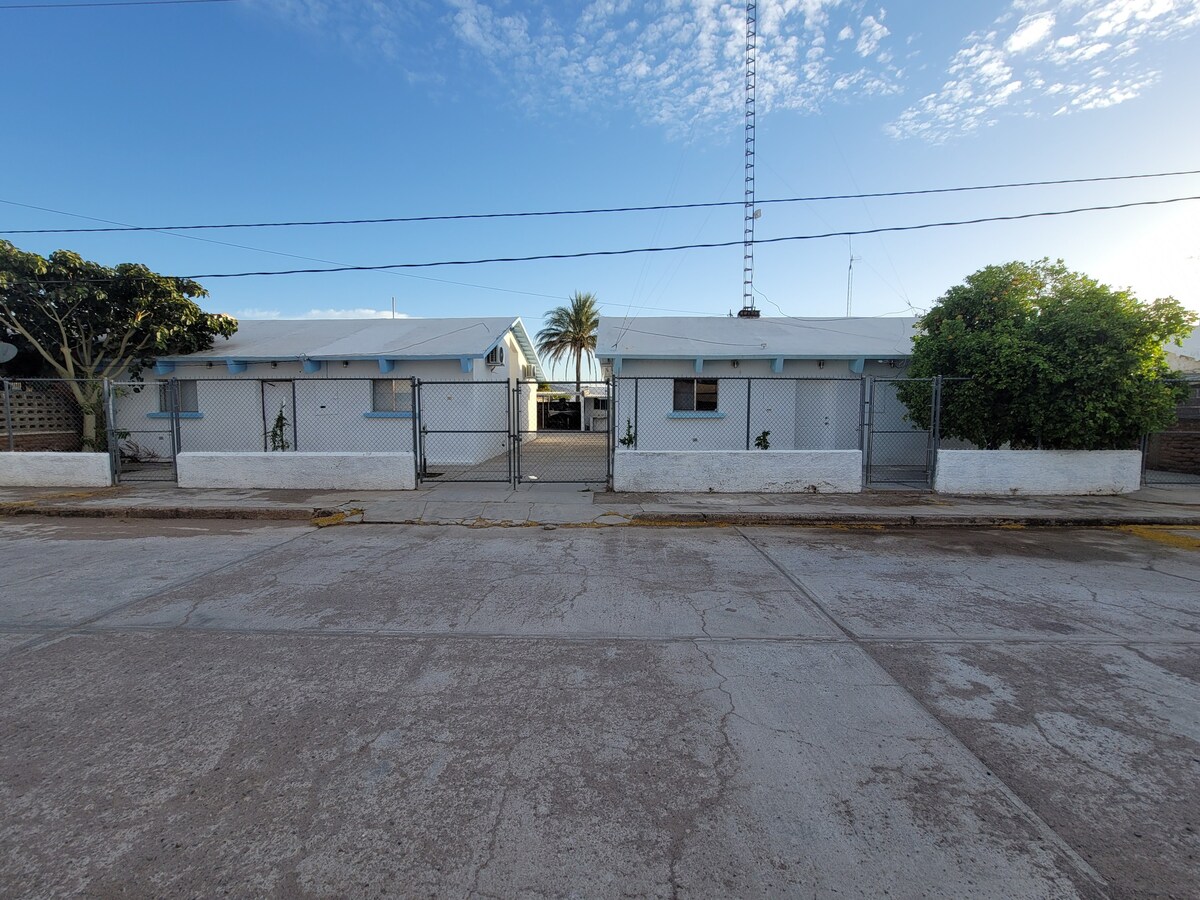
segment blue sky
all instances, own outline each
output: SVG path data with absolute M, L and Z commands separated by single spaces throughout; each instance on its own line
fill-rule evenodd
M 743 174 L 743 5 L 712 2 L 504 2 L 500 0 L 242 0 L 224 3 L 100 9 L 0 10 L 8 116 L 1 148 L 0 229 L 86 227 L 88 220 L 12 205 L 18 203 L 137 225 L 402 216 L 741 200 Z M 768 0 L 759 4 L 757 196 L 761 199 L 1199 169 L 1200 0 L 992 0 L 874 3 L 828 0 Z M 543 312 L 577 290 L 596 292 L 609 315 L 722 314 L 741 304 L 741 247 L 640 256 L 425 269 L 413 274 L 358 273 L 210 280 L 208 308 L 246 317 L 365 314 L 369 310 L 424 316 L 520 314 L 536 330 Z M 741 240 L 741 208 L 473 222 L 133 234 L 1 235 L 42 254 L 63 246 L 108 264 L 138 260 L 164 273 L 187 275 L 342 264 L 417 262 Z M 1171 294 L 1200 312 L 1200 201 L 1166 206 L 855 239 L 853 312 L 858 315 L 902 314 L 927 308 L 944 290 L 984 264 L 1048 256 L 1147 298 Z M 764 205 L 756 234 L 763 238 L 1200 195 L 1200 175 L 1160 180 L 901 199 Z M 764 315 L 837 316 L 846 311 L 848 241 L 842 238 L 759 246 L 755 282 Z

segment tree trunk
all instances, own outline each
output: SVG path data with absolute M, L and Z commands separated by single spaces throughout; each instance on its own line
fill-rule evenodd
M 102 407 L 103 399 L 103 385 L 90 383 L 75 387 L 74 392 L 80 404 L 82 416 L 81 439 L 82 449 L 87 452 L 102 452 L 107 449 L 107 440 L 106 425 Z

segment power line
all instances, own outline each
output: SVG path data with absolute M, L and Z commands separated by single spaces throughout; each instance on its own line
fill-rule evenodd
M 398 217 L 206 224 L 47 229 L 0 229 L 3 234 L 55 234 L 206 230 L 245 228 L 269 228 L 414 223 L 430 222 L 565 216 L 718 208 L 744 205 L 744 200 L 559 210 L 410 216 Z M 1198 175 L 1200 169 L 1169 172 L 991 184 L 942 188 L 768 199 L 757 201 L 757 205 L 801 203 L 931 195 L 1022 188 L 1151 179 Z M 75 215 L 44 207 L 0 199 L 0 203 L 51 213 Z
M 322 263 L 333 266 L 348 265 L 337 261 L 274 250 L 189 234 L 181 234 L 170 231 L 152 229 L 157 233 L 170 237 L 214 244 L 239 249 L 289 258 Z M 463 282 L 406 272 L 385 271 L 381 274 L 492 291 L 542 297 L 555 300 L 561 297 L 534 292 Z M 40 207 L 29 207 L 56 214 L 102 222 L 122 228 L 134 228 L 118 221 Z M 1 201 L 7 203 L 13 201 Z
M 464 266 L 485 264 L 618 256 L 699 249 L 716 249 L 742 245 L 741 240 L 707 243 L 556 254 L 543 254 L 520 257 L 502 257 L 417 263 L 406 263 L 314 269 L 231 273 L 210 273 L 201 275 L 183 276 L 194 280 L 352 271 L 379 271 L 391 269 L 427 268 L 447 266 Z M 952 221 L 808 235 L 798 235 L 755 240 L 757 245 L 863 235 L 890 232 L 901 232 L 1063 215 L 1169 204 L 1188 201 L 1200 200 L 1200 195 L 1152 201 L 1141 201 L 1122 204 Z
M 0 4 L 0 10 L 51 9 L 90 8 L 144 6 L 182 5 L 189 4 L 218 3 L 237 2 L 237 0 L 112 0 L 112 2 L 78 2 L 43 4 Z
M 362 272 L 490 264 L 621 256 L 689 250 L 727 248 L 742 245 L 740 241 L 732 241 L 552 254 L 408 263 L 398 263 L 364 266 L 342 266 L 329 268 L 198 274 L 175 277 L 193 280 L 332 273 L 358 271 Z M 977 224 L 1069 215 L 1081 213 L 1156 206 L 1200 200 L 1200 195 L 1157 200 L 1010 215 L 846 231 L 756 239 L 756 244 L 772 244 L 886 233 L 906 232 Z M 14 279 L 5 283 L 48 284 L 57 282 L 30 279 L 22 280 Z M 96 279 L 100 284 L 111 279 Z

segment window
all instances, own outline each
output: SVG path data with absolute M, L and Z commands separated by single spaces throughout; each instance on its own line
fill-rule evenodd
M 607 411 L 608 407 L 608 398 L 594 398 L 593 401 L 593 411 Z
M 180 413 L 199 413 L 197 383 L 193 380 L 176 380 Z M 170 387 L 170 381 L 159 381 L 159 412 L 168 414 L 172 411 Z
M 412 407 L 412 383 L 407 379 L 373 379 L 372 384 L 372 412 L 383 413 L 411 413 Z
M 677 412 L 715 412 L 717 408 L 717 391 L 718 381 L 714 379 L 674 379 L 673 410 Z

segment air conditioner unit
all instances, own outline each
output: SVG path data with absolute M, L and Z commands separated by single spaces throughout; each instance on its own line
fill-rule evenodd
M 503 345 L 498 345 L 487 354 L 486 360 L 486 364 L 493 368 L 500 366 L 504 364 L 504 350 Z

